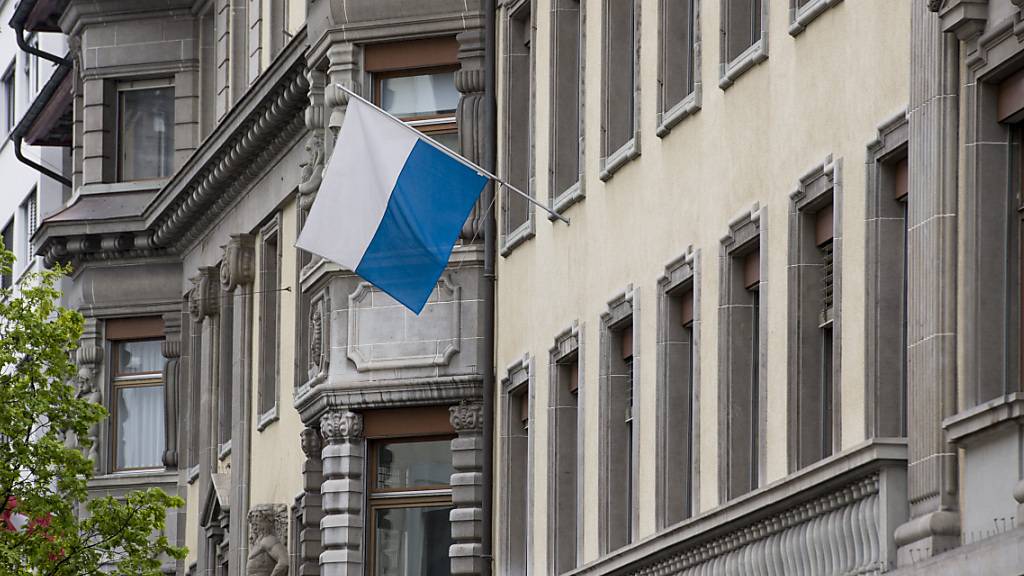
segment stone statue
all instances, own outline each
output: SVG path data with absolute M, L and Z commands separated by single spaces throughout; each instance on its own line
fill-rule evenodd
M 289 570 L 288 563 L 288 554 L 286 546 L 287 508 L 282 504 L 260 504 L 252 507 L 248 515 L 250 548 L 247 567 L 247 576 L 287 576 Z

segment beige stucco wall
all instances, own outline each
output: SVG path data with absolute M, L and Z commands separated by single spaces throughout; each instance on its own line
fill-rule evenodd
M 548 351 L 558 333 L 579 320 L 583 336 L 584 412 L 584 562 L 598 555 L 598 427 L 599 319 L 609 300 L 632 284 L 639 299 L 639 317 L 634 320 L 634 333 L 639 340 L 640 538 L 655 531 L 655 473 L 656 281 L 669 261 L 681 255 L 690 244 L 701 252 L 700 449 L 700 511 L 718 505 L 718 247 L 731 219 L 757 201 L 765 208 L 769 248 L 767 293 L 761 297 L 768 308 L 767 481 L 786 475 L 787 273 L 790 195 L 801 176 L 831 154 L 842 161 L 843 293 L 842 354 L 842 446 L 849 447 L 864 438 L 864 229 L 866 145 L 876 136 L 876 126 L 906 107 L 909 90 L 909 3 L 886 0 L 852 0 L 831 8 L 795 38 L 788 34 L 790 0 L 770 0 L 768 60 L 742 75 L 728 91 L 719 89 L 719 0 L 701 0 L 703 107 L 662 139 L 655 136 L 657 104 L 658 0 L 641 1 L 641 157 L 625 166 L 606 184 L 599 180 L 602 1 L 586 2 L 586 199 L 567 211 L 572 226 L 549 222 L 543 213 L 536 212 L 536 236 L 498 262 L 497 373 L 527 352 L 534 356 L 537 413 L 547 415 Z M 536 0 L 534 15 L 536 26 L 536 197 L 548 199 L 549 49 L 551 0 Z M 530 423 L 534 440 L 531 557 L 538 574 L 546 570 L 548 465 L 547 416 Z M 495 490 L 496 507 L 502 490 Z
M 280 333 L 278 419 L 261 431 L 257 430 L 258 415 L 258 370 L 261 362 L 258 341 L 259 314 L 257 305 L 255 309 L 253 331 L 254 336 L 252 405 L 250 506 L 267 503 L 285 504 L 290 508 L 302 487 L 302 467 L 305 457 L 298 445 L 302 428 L 300 418 L 292 403 L 294 385 L 296 310 L 295 302 L 297 270 L 296 252 L 292 247 L 297 236 L 296 202 L 291 198 L 281 209 L 281 217 L 279 243 L 282 248 L 281 288 L 292 288 L 279 292 L 280 312 L 279 323 Z M 257 271 L 263 258 L 261 237 L 257 236 Z M 253 291 L 258 295 L 262 289 L 257 273 Z

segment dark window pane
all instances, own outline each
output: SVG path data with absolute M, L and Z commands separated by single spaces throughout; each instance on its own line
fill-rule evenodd
M 387 489 L 441 486 L 448 486 L 453 471 L 450 439 L 422 442 L 401 442 L 383 443 L 378 446 L 376 453 L 377 474 L 375 480 L 375 486 L 379 489 Z
M 174 147 L 174 87 L 162 87 L 153 89 L 135 90 L 126 90 L 121 93 L 119 156 L 121 160 L 121 179 L 125 181 L 167 177 L 172 171 Z
M 375 514 L 375 538 L 374 555 L 375 573 L 379 576 L 442 576 L 450 574 L 449 548 L 452 543 L 449 520 L 450 506 L 378 509 Z

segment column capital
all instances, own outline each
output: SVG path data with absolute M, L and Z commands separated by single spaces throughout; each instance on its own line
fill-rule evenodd
M 450 421 L 455 430 L 461 434 L 469 432 L 482 432 L 484 421 L 483 407 L 482 403 L 476 402 L 471 403 L 463 403 L 449 407 L 450 415 Z
M 363 438 L 363 419 L 361 414 L 345 410 L 329 410 L 320 418 L 320 429 L 322 437 L 329 443 L 333 444 L 356 439 Z
M 221 286 L 227 291 L 231 291 L 238 286 L 246 286 L 253 283 L 255 276 L 255 237 L 250 234 L 232 234 L 227 244 L 223 247 L 224 251 L 219 273 Z
M 198 322 L 208 316 L 215 316 L 218 312 L 218 295 L 217 290 L 219 273 L 217 267 L 213 266 L 199 268 L 199 274 L 191 279 L 193 287 L 189 297 L 189 309 L 191 317 Z

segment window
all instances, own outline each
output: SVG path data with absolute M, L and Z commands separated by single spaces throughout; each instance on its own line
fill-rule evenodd
M 504 458 L 503 515 L 505 519 L 503 523 L 502 534 L 504 564 L 499 572 L 513 576 L 521 576 L 529 573 L 528 533 L 531 515 L 529 514 L 531 494 L 529 477 L 530 473 L 532 448 L 530 435 L 531 417 L 531 359 L 527 356 L 509 367 L 508 376 L 503 380 L 502 417 L 504 428 L 502 443 L 505 451 Z
M 370 441 L 370 487 L 368 500 L 370 528 L 369 573 L 381 576 L 442 576 L 450 573 L 449 547 L 452 543 L 449 515 L 452 508 L 450 480 L 453 471 L 450 438 L 429 437 L 410 439 L 384 439 Z
M 611 301 L 609 310 L 602 315 L 601 337 L 602 341 L 599 408 L 600 428 L 603 436 L 599 455 L 600 465 L 599 491 L 602 521 L 599 525 L 599 549 L 602 554 L 614 551 L 632 542 L 636 538 L 638 497 L 637 490 L 637 424 L 634 406 L 638 405 L 636 394 L 638 381 L 635 362 L 637 358 L 634 336 L 635 292 L 630 288 Z
M 209 3 L 199 18 L 199 51 L 200 113 L 200 138 L 206 138 L 212 131 L 216 123 L 217 115 L 217 106 L 216 102 L 217 86 L 216 34 L 213 2 Z
M 756 489 L 761 483 L 761 473 L 765 456 L 762 452 L 765 366 L 762 360 L 766 312 L 761 293 L 766 285 L 762 261 L 763 219 L 757 205 L 750 212 L 758 218 L 748 217 L 733 224 L 723 243 L 721 302 L 719 312 L 719 363 L 722 382 L 719 387 L 720 449 L 719 460 L 721 464 L 719 492 L 724 500 L 730 500 Z
M 533 24 L 531 0 L 525 0 L 509 8 L 507 24 L 505 117 L 505 176 L 509 183 L 528 194 L 533 194 L 533 81 L 532 66 Z M 516 193 L 502 189 L 502 250 L 504 255 L 533 235 L 533 208 L 529 201 Z
M 13 217 L 2 230 L 2 238 L 4 250 L 14 252 L 14 221 Z M 12 271 L 5 271 L 0 277 L 0 288 L 4 289 L 12 287 L 13 283 L 13 278 Z
M 38 57 L 26 52 L 23 56 L 23 68 L 26 102 L 26 104 L 30 104 L 32 99 L 38 92 L 40 87 L 39 68 L 39 61 Z M 34 33 L 27 38 L 27 43 L 30 47 L 38 49 L 38 38 Z
M 868 148 L 868 165 L 866 209 L 867 237 L 865 269 L 866 275 L 866 372 L 867 434 L 871 437 L 898 437 L 906 435 L 907 376 L 906 363 L 907 335 L 907 225 L 908 159 L 907 155 L 909 127 L 905 114 L 901 113 L 879 127 L 878 138 Z
M 664 136 L 679 121 L 700 108 L 699 63 L 700 30 L 698 14 L 699 0 L 661 0 L 659 75 L 659 119 L 658 136 Z
M 169 176 L 173 170 L 174 148 L 174 88 L 169 78 L 164 80 L 123 82 L 118 84 L 118 168 L 120 181 L 129 181 L 162 178 Z
M 699 317 L 697 313 L 696 252 L 690 251 L 669 265 L 659 283 L 658 392 L 657 459 L 657 524 L 660 529 L 690 517 L 694 507 L 696 456 L 699 439 L 696 421 L 698 399 L 697 376 Z
M 552 11 L 551 90 L 551 173 L 550 192 L 554 210 L 561 211 L 582 197 L 582 170 L 581 141 L 583 134 L 581 118 L 582 79 L 582 41 L 581 28 L 583 9 L 580 0 L 555 0 Z
M 558 336 L 550 353 L 551 363 L 551 391 L 549 395 L 549 407 L 550 423 L 548 435 L 551 459 L 550 468 L 553 472 L 549 478 L 549 502 L 551 507 L 548 516 L 548 532 L 549 536 L 548 557 L 556 575 L 570 571 L 578 566 L 582 512 L 579 505 L 580 475 L 579 425 L 581 421 L 579 390 L 580 386 L 580 328 L 575 325 Z
M 33 256 L 32 239 L 36 231 L 38 222 L 37 195 L 37 189 L 34 187 L 20 207 L 20 216 L 23 223 L 22 229 L 23 233 L 18 254 L 23 269 L 29 266 L 29 259 Z
M 259 428 L 264 428 L 277 418 L 279 368 L 278 364 L 281 266 L 281 249 L 279 231 L 279 218 L 276 218 L 261 231 L 259 279 L 260 314 L 259 333 L 259 367 L 258 405 L 260 417 Z
M 721 42 L 722 73 L 719 86 L 724 89 L 729 87 L 741 74 L 755 65 L 767 59 L 767 13 L 768 3 L 761 0 L 721 0 L 722 27 Z
M 638 77 L 639 39 L 639 0 L 605 0 L 603 6 L 603 44 L 602 113 L 601 180 L 607 180 L 622 166 L 639 155 L 638 123 L 639 119 Z
M 0 79 L 0 88 L 2 88 L 3 110 L 3 133 L 6 137 L 12 132 L 15 125 L 16 103 L 15 99 L 16 95 L 15 83 L 14 64 L 11 63 Z
M 164 413 L 163 358 L 161 352 L 161 339 L 111 341 L 112 407 L 111 419 L 113 430 L 112 439 L 114 470 L 126 470 L 156 468 L 161 467 L 164 447 Z M 108 338 L 114 327 L 108 325 Z
M 790 432 L 789 454 L 791 471 L 805 467 L 834 453 L 840 441 L 839 379 L 841 304 L 841 240 L 839 210 L 841 165 L 829 156 L 825 162 L 800 179 L 798 190 L 792 195 L 790 252 L 789 257 L 789 347 L 793 352 L 789 357 L 789 398 L 790 422 L 800 422 Z
M 460 96 L 454 83 L 455 69 L 451 67 L 440 67 L 375 74 L 375 87 L 376 103 L 383 109 L 422 131 L 450 149 L 458 150 L 458 142 L 455 121 L 455 114 Z

